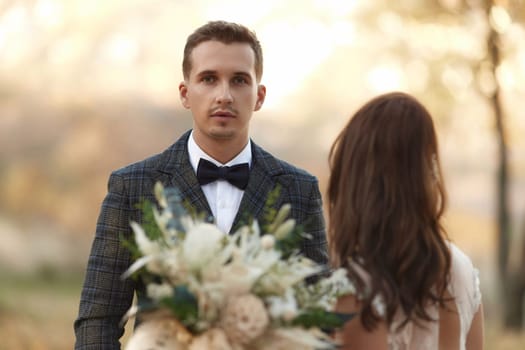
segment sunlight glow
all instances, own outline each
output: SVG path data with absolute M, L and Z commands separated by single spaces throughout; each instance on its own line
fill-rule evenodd
M 448 65 L 444 67 L 443 72 L 441 78 L 444 85 L 451 91 L 456 92 L 460 92 L 465 90 L 469 88 L 473 80 L 473 75 L 472 71 L 470 67 L 464 64 L 458 64 L 454 65 Z
M 444 7 L 450 10 L 457 9 L 461 4 L 460 0 L 439 0 L 439 3 Z
M 480 65 L 477 76 L 477 83 L 481 91 L 486 95 L 490 95 L 495 91 L 496 87 L 496 81 L 494 76 L 492 72 L 492 67 L 489 62 L 485 62 Z
M 512 20 L 506 9 L 500 6 L 492 6 L 490 13 L 490 22 L 492 26 L 497 32 L 502 33 L 508 29 L 512 22 Z
M 382 93 L 390 91 L 402 89 L 402 85 L 403 74 L 398 66 L 390 63 L 386 64 L 378 65 L 369 72 L 367 78 L 367 82 L 371 90 L 377 93 Z
M 517 59 L 519 72 L 520 76 L 517 80 L 518 80 L 518 87 L 521 91 L 525 92 L 525 50 L 522 50 L 518 55 Z
M 0 26 L 7 31 L 12 32 L 19 32 L 24 30 L 28 20 L 28 16 L 27 9 L 25 6 L 19 4 L 13 6 L 9 9 L 5 11 L 4 15 L 0 19 Z
M 404 27 L 403 20 L 398 14 L 389 11 L 385 11 L 380 14 L 377 19 L 377 24 L 381 31 L 390 37 L 395 36 L 399 36 L 403 35 L 404 31 Z
M 334 48 L 333 43 L 330 39 L 330 30 L 323 23 L 313 20 L 304 20 L 298 23 L 292 23 L 288 21 L 269 23 L 258 33 L 259 37 L 265 50 L 265 70 L 262 82 L 270 86 L 265 104 L 268 107 L 276 104 L 279 99 L 293 92 L 312 71 L 324 60 L 330 55 Z
M 517 83 L 515 74 L 514 69 L 507 63 L 509 62 L 504 61 L 497 67 L 496 72 L 496 76 L 498 81 L 501 85 L 502 89 L 509 90 L 516 88 L 518 84 Z
M 19 63 L 28 54 L 31 49 L 29 40 L 24 40 L 30 35 L 28 26 L 29 20 L 28 12 L 26 7 L 22 5 L 14 5 L 8 9 L 0 19 L 0 49 L 8 45 L 9 49 L 4 49 L 0 51 L 0 59 L 2 59 L 2 69 L 7 69 Z
M 100 4 L 96 1 L 88 1 L 76 0 L 74 8 L 74 16 L 80 19 L 92 19 L 96 17 L 98 13 L 102 12 L 103 7 L 101 8 Z
M 102 54 L 106 58 L 115 63 L 120 64 L 124 64 L 129 65 L 133 63 L 137 57 L 139 53 L 140 48 L 136 40 L 131 37 L 121 33 L 116 33 L 110 37 L 103 48 Z
M 407 80 L 407 84 L 410 90 L 416 92 L 422 92 L 427 88 L 430 74 L 429 69 L 427 65 L 424 61 L 417 59 L 419 60 L 413 60 L 407 63 L 404 68 L 405 74 L 405 79 Z
M 56 1 L 50 0 L 38 0 L 34 7 L 33 11 L 36 18 L 39 23 L 46 27 L 54 28 L 59 26 L 63 20 L 63 4 Z
M 351 22 L 343 20 L 339 20 L 334 23 L 331 27 L 331 33 L 330 35 L 335 45 L 340 46 L 346 46 L 351 45 L 355 42 L 356 38 L 356 30 L 354 26 Z
M 51 64 L 55 65 L 74 64 L 75 60 L 80 58 L 82 53 L 83 47 L 83 42 L 71 37 L 67 37 L 62 39 L 58 40 L 49 47 L 48 52 L 48 60 Z
M 314 8 L 318 11 L 325 11 L 329 12 L 330 16 L 336 18 L 344 18 L 356 10 L 359 5 L 359 1 L 355 0 L 313 0 Z
M 227 1 L 215 2 L 208 5 L 206 11 L 206 20 L 223 20 L 241 23 L 251 27 L 258 21 L 265 16 L 269 14 L 280 1 L 278 0 L 269 0 L 253 2 L 242 0 L 225 0 Z
M 284 98 L 298 89 L 303 82 L 334 50 L 338 46 L 350 45 L 355 39 L 355 29 L 347 17 L 358 7 L 359 1 L 353 0 L 316 0 L 309 2 L 296 1 L 286 2 L 275 0 L 269 0 L 261 2 L 238 0 L 227 0 L 220 3 L 213 3 L 206 6 L 206 20 L 221 19 L 239 22 L 247 25 L 255 30 L 263 46 L 265 65 L 262 83 L 268 86 L 268 92 L 265 103 L 265 109 L 276 105 Z

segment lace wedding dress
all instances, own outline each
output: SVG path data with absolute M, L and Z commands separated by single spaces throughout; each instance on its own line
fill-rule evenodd
M 450 243 L 451 259 L 452 260 L 450 285 L 448 287 L 448 291 L 455 301 L 460 321 L 460 350 L 465 350 L 467 335 L 472 321 L 475 314 L 479 308 L 481 301 L 481 296 L 479 284 L 478 270 L 474 268 L 470 258 L 465 254 L 454 244 Z M 407 324 L 401 331 L 395 332 L 402 319 L 400 314 L 391 326 L 388 338 L 389 350 L 398 350 L 435 349 L 439 348 L 439 322 L 432 322 L 428 323 L 428 327 L 424 329 L 412 323 Z M 430 315 L 435 319 L 439 319 L 439 311 L 437 307 L 433 306 L 428 309 Z

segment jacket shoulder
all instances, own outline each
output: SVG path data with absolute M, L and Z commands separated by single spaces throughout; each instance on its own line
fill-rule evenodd
M 286 161 L 278 158 L 271 154 L 267 151 L 260 147 L 254 144 L 253 149 L 254 155 L 257 162 L 261 162 L 264 167 L 276 175 L 281 175 L 290 176 L 297 180 L 311 182 L 317 182 L 317 178 L 306 170 L 301 168 Z
M 112 174 L 123 177 L 128 177 L 134 174 L 139 173 L 143 173 L 157 170 L 162 164 L 162 161 L 166 156 L 167 149 L 166 151 L 148 157 L 139 161 L 132 163 L 126 165 L 120 168 L 113 171 Z
M 187 156 L 187 149 L 186 145 L 188 136 L 189 138 L 189 131 L 183 135 L 174 143 L 162 152 L 149 157 L 134 163 L 132 163 L 114 171 L 113 174 L 119 176 L 126 177 L 132 177 L 136 174 L 173 173 L 173 168 L 179 167 Z

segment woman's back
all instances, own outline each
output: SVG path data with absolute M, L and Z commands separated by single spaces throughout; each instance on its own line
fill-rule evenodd
M 452 260 L 450 282 L 447 288 L 447 297 L 453 298 L 448 303 L 446 308 L 441 308 L 437 305 L 429 305 L 427 312 L 437 321 L 424 321 L 420 326 L 412 320 L 399 330 L 397 329 L 406 318 L 400 311 L 394 318 L 394 322 L 388 328 L 385 322 L 381 322 L 374 331 L 365 330 L 358 316 L 348 323 L 338 336 L 340 342 L 344 345 L 342 349 L 368 349 L 409 350 L 432 349 L 481 349 L 482 333 L 482 314 L 478 272 L 473 266 L 469 258 L 454 244 L 449 244 Z M 353 296 L 342 298 L 337 308 L 339 312 L 360 312 L 359 303 Z M 384 306 L 379 303 L 376 307 L 378 314 Z
M 474 319 L 476 339 L 482 338 L 482 322 L 477 274 L 468 257 L 448 241 L 446 231 L 442 225 L 442 217 L 446 207 L 446 192 L 440 164 L 438 141 L 431 115 L 421 103 L 411 96 L 399 91 L 378 96 L 365 104 L 354 114 L 335 140 L 329 155 L 331 173 L 327 190 L 329 215 L 328 239 L 332 264 L 336 267 L 346 267 L 351 278 L 355 281 L 358 298 L 346 297 L 341 300 L 340 311 L 359 312 L 359 316 L 349 322 L 342 334 L 352 345 L 351 349 L 435 349 L 439 348 L 464 349 L 467 344 L 482 344 L 481 340 L 474 342 L 468 341 Z
M 413 350 L 422 349 L 466 349 L 466 341 L 473 318 L 479 308 L 481 301 L 478 273 L 467 256 L 454 244 L 450 244 L 452 261 L 450 277 L 450 283 L 447 288 L 447 297 L 454 298 L 447 303 L 447 309 L 432 305 L 427 308 L 428 312 L 438 321 L 425 322 L 425 328 L 420 327 L 413 322 L 409 322 L 400 332 L 395 332 L 396 326 L 405 318 L 401 317 L 390 328 L 389 337 L 389 348 L 402 350 L 407 349 Z

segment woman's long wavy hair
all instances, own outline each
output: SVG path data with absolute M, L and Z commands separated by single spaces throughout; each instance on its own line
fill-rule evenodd
M 437 139 L 432 119 L 428 111 L 414 98 L 404 93 L 396 92 L 376 97 L 359 109 L 338 136 L 331 148 L 329 158 L 331 173 L 328 186 L 329 224 L 328 236 L 332 265 L 348 267 L 350 278 L 356 281 L 359 294 L 363 296 L 361 318 L 363 325 L 369 330 L 374 329 L 381 318 L 372 306 L 372 299 L 379 294 L 386 303 L 385 321 L 391 325 L 396 312 L 401 310 L 406 317 L 400 327 L 411 321 L 417 322 L 433 320 L 424 307 L 433 303 L 444 307 L 447 300 L 445 296 L 451 262 L 450 252 L 446 242 L 446 233 L 440 222 L 446 203 L 446 195 L 441 175 Z M 360 269 L 367 272 L 366 282 Z

